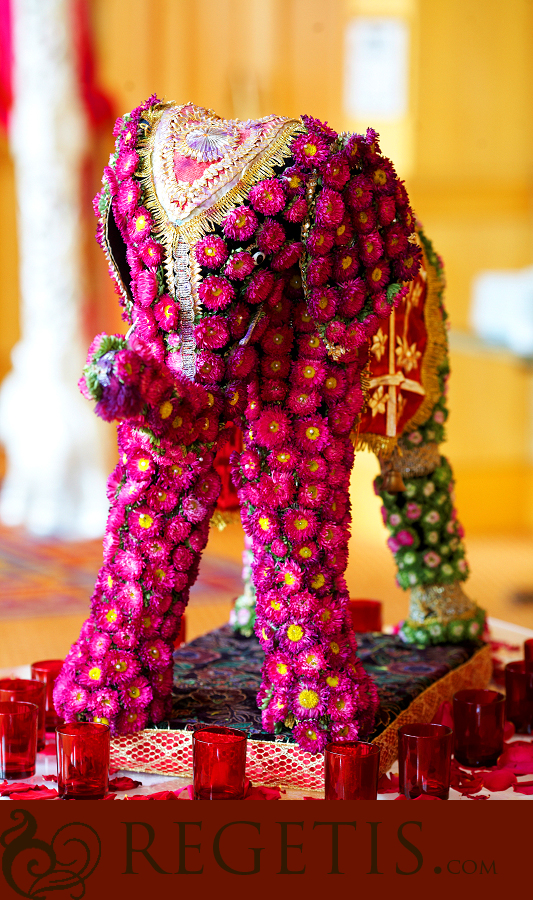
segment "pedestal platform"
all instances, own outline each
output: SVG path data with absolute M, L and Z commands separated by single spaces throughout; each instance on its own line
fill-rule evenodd
M 199 723 L 222 724 L 248 732 L 247 775 L 254 783 L 312 790 L 323 789 L 323 754 L 312 755 L 299 749 L 289 729 L 276 736 L 261 731 L 261 714 L 256 705 L 256 695 L 260 687 L 263 653 L 255 637 L 248 639 L 235 636 L 230 626 L 226 625 L 187 644 L 175 652 L 175 678 L 173 712 L 170 720 L 135 734 L 116 737 L 112 742 L 112 761 L 114 766 L 131 771 L 192 777 L 192 733 Z M 387 771 L 397 757 L 397 728 L 411 722 L 430 722 L 442 701 L 451 700 L 456 691 L 465 688 L 485 688 L 489 683 L 492 669 L 490 645 L 476 643 L 436 646 L 420 649 L 403 644 L 397 636 L 379 633 L 357 635 L 359 657 L 377 685 L 380 703 L 373 732 L 363 739 L 381 744 L 381 772 Z

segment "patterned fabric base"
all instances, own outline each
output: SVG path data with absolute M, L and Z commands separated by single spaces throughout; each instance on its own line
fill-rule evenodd
M 262 732 L 260 712 L 256 705 L 263 654 L 257 640 L 239 638 L 227 625 L 193 641 L 175 652 L 175 678 L 173 715 L 170 720 L 138 734 L 116 738 L 112 743 L 114 764 L 133 771 L 158 772 L 165 774 L 192 775 L 192 732 L 198 723 L 223 724 L 248 732 L 247 774 L 252 781 L 319 790 L 323 787 L 323 758 L 300 751 L 289 732 L 275 736 Z M 380 703 L 374 730 L 366 739 L 375 741 L 382 746 L 381 770 L 386 772 L 396 757 L 396 732 L 399 725 L 414 721 L 430 721 L 441 702 L 451 698 L 454 692 L 465 687 L 485 687 L 490 680 L 491 670 L 490 646 L 481 644 L 441 645 L 421 650 L 402 644 L 396 636 L 370 633 L 358 635 L 358 652 L 365 668 L 373 677 L 377 685 Z

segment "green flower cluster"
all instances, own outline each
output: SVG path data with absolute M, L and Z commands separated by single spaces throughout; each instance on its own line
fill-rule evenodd
M 453 480 L 451 468 L 445 457 L 440 456 L 440 465 L 429 475 L 405 480 L 405 491 L 398 493 L 389 493 L 382 489 L 383 476 L 377 476 L 374 484 L 383 501 L 382 514 L 384 522 L 390 533 L 388 543 L 398 567 L 397 582 L 403 590 L 422 584 L 444 584 L 466 580 L 469 572 L 462 540 L 464 530 L 456 519 L 453 503 Z

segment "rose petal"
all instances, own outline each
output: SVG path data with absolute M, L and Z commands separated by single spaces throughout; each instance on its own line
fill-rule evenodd
M 133 789 L 142 786 L 142 782 L 134 780 L 126 776 L 122 777 L 116 778 L 109 781 L 109 787 L 116 791 L 124 791 Z
M 16 782 L 10 784 L 5 780 L 0 786 L 0 796 L 8 796 L 11 794 L 32 791 L 37 789 L 38 785 L 30 783 Z
M 467 799 L 476 800 L 488 800 L 490 799 L 490 795 L 484 794 L 478 794 L 474 795 L 468 794 L 463 794 L 463 797 Z
M 510 769 L 506 768 L 502 768 L 488 774 L 483 777 L 483 787 L 495 792 L 507 790 L 510 786 L 516 782 L 516 774 Z
M 56 747 L 55 743 L 51 743 L 46 745 L 42 751 L 40 751 L 41 754 L 47 756 L 56 756 Z
M 509 768 L 517 775 L 533 774 L 533 743 L 519 740 L 506 745 L 504 751 L 498 760 L 497 764 L 498 768 Z
M 42 800 L 51 799 L 58 796 L 57 790 L 53 789 L 49 789 L 44 786 L 37 786 L 37 789 L 34 789 L 26 791 L 20 791 L 10 795 L 10 799 L 13 799 L 17 801 L 24 800 Z
M 44 775 L 42 776 L 44 781 L 53 782 L 57 782 L 57 775 L 53 774 L 48 774 L 50 775 Z
M 515 732 L 515 727 L 513 723 L 509 721 L 505 721 L 504 728 L 504 741 L 508 741 L 510 738 L 514 736 Z
M 178 798 L 177 792 L 169 791 L 162 791 L 151 794 L 146 795 L 140 795 L 140 794 L 129 797 L 125 797 L 124 799 L 133 801 L 140 800 L 177 800 Z
M 517 783 L 513 785 L 513 791 L 520 794 L 527 795 L 533 795 L 533 783 L 526 784 L 522 783 Z

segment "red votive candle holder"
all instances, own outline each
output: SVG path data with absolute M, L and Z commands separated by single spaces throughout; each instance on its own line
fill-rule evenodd
M 508 663 L 505 668 L 505 679 L 506 695 L 505 704 L 506 718 L 515 725 L 516 734 L 533 734 L 533 668 L 529 668 L 524 660 Z
M 246 733 L 223 726 L 207 726 L 198 729 L 193 735 L 193 766 L 194 798 L 200 800 L 237 800 L 242 799 L 244 792 L 247 738 Z
M 446 801 L 449 795 L 453 733 L 452 729 L 444 725 L 430 724 L 413 724 L 401 727 L 398 732 L 399 784 L 400 792 L 408 799 L 415 799 L 421 795 L 433 796 Z
M 533 639 L 529 639 L 524 642 L 524 658 L 527 669 L 533 669 Z
M 382 632 L 382 604 L 379 600 L 365 599 L 354 599 L 349 601 L 349 607 L 351 615 L 353 631 L 357 633 L 372 632 Z
M 30 777 L 35 775 L 39 710 L 36 704 L 20 701 L 0 701 L 0 779 L 14 779 Z
M 0 700 L 5 702 L 14 701 L 26 702 L 34 704 L 38 707 L 39 714 L 37 736 L 37 752 L 45 748 L 45 686 L 42 682 L 35 680 L 12 678 L 4 678 L 0 680 Z
M 325 800 L 376 800 L 379 773 L 380 747 L 372 743 L 351 741 L 340 743 L 330 743 L 326 746 L 324 755 L 325 775 Z
M 176 649 L 182 646 L 186 641 L 186 635 L 187 631 L 186 626 L 186 615 L 184 612 L 181 617 L 180 624 L 180 628 L 174 642 L 174 648 Z
M 455 743 L 454 752 L 455 758 L 460 764 L 472 767 L 489 767 L 495 765 L 503 750 L 505 709 L 505 696 L 496 690 L 466 689 L 455 693 L 453 700 L 453 708 Z
M 54 731 L 57 725 L 62 724 L 64 720 L 56 713 L 53 702 L 53 690 L 56 679 L 63 665 L 63 660 L 46 660 L 33 663 L 31 667 L 31 675 L 33 680 L 42 682 L 45 686 L 45 727 L 46 731 Z
M 97 723 L 78 722 L 61 725 L 56 728 L 58 792 L 61 799 L 88 800 L 102 799 L 108 791 L 110 748 L 110 729 L 108 725 Z

